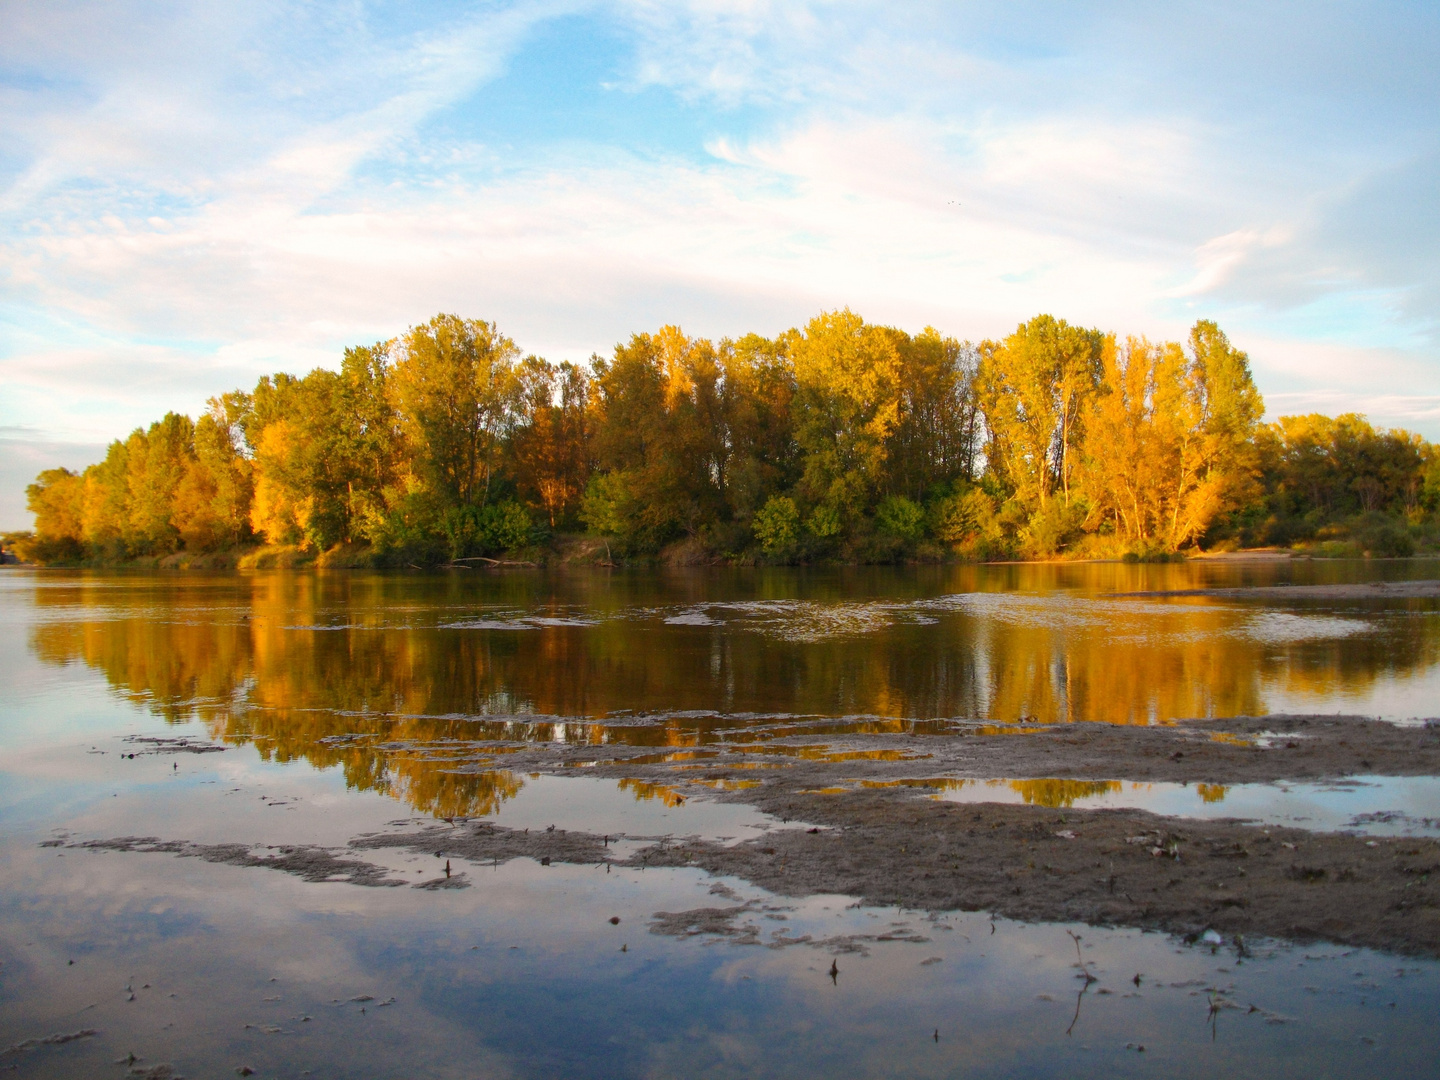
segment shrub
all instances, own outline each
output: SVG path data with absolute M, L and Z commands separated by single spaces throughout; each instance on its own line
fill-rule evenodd
M 756 514 L 752 526 L 754 534 L 767 554 L 776 554 L 793 548 L 799 538 L 800 514 L 794 500 L 788 497 L 771 497 Z
M 1053 499 L 1032 516 L 1025 530 L 1026 546 L 1031 553 L 1042 556 L 1053 555 L 1063 550 L 1080 535 L 1085 515 L 1083 508 L 1077 503 L 1066 505 L 1057 499 Z
M 467 505 L 448 509 L 442 519 L 441 530 L 446 540 L 451 561 L 477 554 L 495 554 L 527 546 L 534 540 L 534 526 L 529 513 L 524 506 L 513 498 L 502 502 L 481 507 Z
M 809 518 L 806 524 L 808 531 L 817 538 L 827 539 L 839 536 L 843 529 L 843 523 L 839 514 L 833 507 L 823 505 L 816 508 Z
M 1376 557 L 1407 557 L 1413 555 L 1415 548 L 1414 541 L 1407 530 L 1397 523 L 1387 522 L 1366 529 L 1356 538 L 1366 554 Z
M 875 518 L 877 529 L 882 533 L 906 541 L 916 541 L 923 536 L 925 528 L 925 512 L 920 506 L 911 500 L 902 496 L 893 496 L 882 501 L 877 509 Z
M 995 534 L 997 525 L 994 505 L 990 497 L 981 489 L 977 488 L 941 499 L 933 505 L 931 514 L 933 535 L 948 543 L 969 544 Z

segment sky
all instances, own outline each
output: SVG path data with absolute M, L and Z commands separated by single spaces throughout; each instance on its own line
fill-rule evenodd
M 1349 411 L 1440 438 L 1440 4 L 1338 2 L 1150 3 L 626 0 L 454 3 L 4 0 L 0 27 L 0 529 L 30 527 L 23 489 L 39 469 L 97 461 L 106 443 L 173 410 L 198 416 L 208 398 L 273 372 L 338 366 L 344 347 L 387 339 L 441 311 L 494 321 L 528 353 L 577 361 L 667 323 L 709 338 L 778 332 L 840 306 L 913 332 L 931 325 L 962 340 L 1001 336 L 1037 312 L 1120 333 L 1179 340 L 1197 318 L 1214 319 L 1249 356 L 1270 415 Z

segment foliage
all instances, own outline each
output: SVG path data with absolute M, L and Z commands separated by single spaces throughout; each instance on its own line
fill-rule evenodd
M 1044 314 L 1030 320 L 1001 342 L 983 342 L 977 378 L 979 401 L 990 437 L 987 449 L 988 466 L 1031 511 L 1042 509 L 1058 486 L 1068 503 L 1086 411 L 1098 388 L 1102 333 L 1082 329 Z
M 877 508 L 875 516 L 876 527 L 881 533 L 903 541 L 917 541 L 924 535 L 926 524 L 926 514 L 921 506 L 902 495 L 885 498 Z
M 1113 523 L 1115 536 L 1129 549 L 1177 550 L 1201 536 L 1220 515 L 1237 507 L 1252 490 L 1255 471 L 1254 435 L 1263 409 L 1250 377 L 1247 356 L 1233 349 L 1214 324 L 1201 322 L 1191 334 L 1189 354 L 1176 342 L 1158 346 L 1130 337 L 1121 347 L 1108 335 L 1101 348 L 1101 388 L 1090 411 L 1086 436 L 1082 487 L 1090 502 L 1089 524 L 1094 531 L 1105 520 Z
M 832 506 L 822 505 L 816 507 L 806 522 L 806 527 L 809 533 L 820 540 L 828 540 L 839 536 L 843 529 L 843 523 L 838 512 Z
M 815 317 L 794 341 L 793 350 L 797 391 L 794 404 L 796 437 L 803 456 L 799 489 L 808 501 L 831 508 L 841 519 L 855 519 L 868 508 L 883 479 L 887 453 L 886 440 L 899 420 L 901 362 L 895 334 L 868 324 L 847 309 Z
M 1265 427 L 1247 359 L 1212 322 L 1198 322 L 1184 343 L 1122 338 L 1039 314 L 1000 341 L 962 342 L 929 328 L 914 336 L 841 309 L 777 335 L 711 341 L 670 326 L 636 335 L 584 366 L 525 356 L 493 323 L 441 314 L 391 340 L 346 350 L 338 369 L 263 376 L 251 390 L 223 394 L 196 422 L 174 413 L 111 444 L 104 458 L 81 471 L 46 469 L 26 491 L 37 526 L 25 549 L 43 562 L 163 557 L 188 563 L 263 543 L 271 557 L 334 564 L 424 565 L 496 555 L 537 544 L 548 531 L 586 529 L 626 556 L 654 553 L 678 541 L 700 555 L 799 559 L 988 558 L 1092 554 L 1159 558 L 1196 544 L 1310 544 L 1317 553 L 1396 555 L 1433 542 L 1440 505 L 1440 453 L 1409 432 L 1375 430 L 1362 417 L 1285 417 Z
M 469 504 L 447 508 L 442 518 L 441 528 L 446 540 L 451 560 L 502 553 L 528 546 L 535 537 L 535 528 L 528 510 L 516 500 L 508 499 L 500 503 L 479 507 Z
M 753 523 L 753 532 L 766 554 L 774 554 L 790 550 L 796 545 L 800 535 L 800 513 L 794 500 L 784 496 L 776 496 L 770 498 L 755 516 Z
M 945 496 L 934 503 L 931 510 L 931 529 L 937 538 L 948 543 L 966 545 L 997 538 L 997 523 L 994 502 L 982 488 L 973 488 L 962 493 Z

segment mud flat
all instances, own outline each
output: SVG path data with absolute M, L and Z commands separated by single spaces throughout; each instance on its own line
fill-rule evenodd
M 1270 601 L 1292 599 L 1340 601 L 1386 599 L 1440 599 L 1440 580 L 1415 580 L 1409 581 L 1300 585 L 1204 588 L 1117 593 L 1112 595 L 1122 597 L 1212 597 L 1230 599 L 1250 599 Z
M 842 893 L 869 903 L 933 911 L 980 910 L 1013 919 L 1140 927 L 1195 937 L 1210 929 L 1231 940 L 1260 937 L 1323 941 L 1440 958 L 1440 839 L 1309 831 L 1237 820 L 1166 817 L 1140 809 L 1085 809 L 936 800 L 935 789 L 964 776 L 1160 780 L 1215 784 L 1369 775 L 1440 776 L 1440 725 L 1433 721 L 1403 726 L 1350 717 L 1273 716 L 1132 728 L 1098 724 L 973 726 L 963 734 L 784 739 L 762 745 L 661 754 L 623 746 L 531 749 L 506 756 L 506 765 L 572 776 L 610 777 L 651 785 L 655 797 L 716 799 L 747 804 L 780 819 L 780 826 L 740 844 L 681 837 L 616 837 L 562 829 L 512 830 L 484 820 L 458 820 L 358 837 L 338 854 L 311 847 L 256 851 L 235 845 L 206 846 L 149 837 L 75 843 L 77 847 L 156 852 L 293 873 L 307 880 L 383 886 L 401 884 L 381 867 L 355 860 L 360 853 L 399 849 L 436 857 L 436 875 L 412 886 L 426 889 L 470 887 L 463 868 L 523 857 L 540 862 L 655 868 L 688 866 L 743 879 L 782 896 Z M 713 913 L 679 912 L 656 919 L 656 933 L 715 921 Z
M 1225 784 L 1339 778 L 1356 775 L 1440 776 L 1440 720 L 1418 720 L 1407 725 L 1340 715 L 1274 715 L 1190 721 L 1164 725 L 1120 725 L 1095 722 L 1033 723 L 916 722 L 914 732 L 787 736 L 757 741 L 747 735 L 731 743 L 722 732 L 713 743 L 672 749 L 614 744 L 604 746 L 512 743 L 501 746 L 506 769 L 633 778 L 660 783 L 773 784 L 779 773 L 803 787 L 824 787 L 839 779 L 1046 777 Z M 494 757 L 455 766 L 456 772 L 493 770 Z

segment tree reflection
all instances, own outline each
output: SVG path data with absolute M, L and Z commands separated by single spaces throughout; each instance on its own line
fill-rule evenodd
M 281 573 L 232 576 L 55 575 L 36 588 L 30 647 L 45 663 L 88 665 L 127 701 L 172 721 L 203 720 L 216 740 L 253 743 L 263 758 L 340 768 L 352 787 L 388 791 L 420 810 L 445 816 L 488 813 L 523 783 L 502 767 L 505 749 L 536 741 L 653 746 L 660 752 L 716 745 L 772 751 L 776 735 L 948 730 L 936 718 L 1147 723 L 1190 717 L 1263 714 L 1272 692 L 1324 701 L 1423 673 L 1438 660 L 1435 619 L 1389 619 L 1380 630 L 1327 639 L 1321 612 L 1314 637 L 1277 642 L 1245 632 L 1254 610 L 1219 603 L 1110 602 L 1036 590 L 1082 581 L 1084 568 L 959 568 L 888 576 L 874 569 L 811 579 L 794 572 L 727 577 L 476 576 Z M 782 603 L 757 619 L 735 604 L 801 599 L 808 605 L 866 602 L 885 617 L 864 630 L 793 639 Z M 1019 792 L 1027 802 L 1058 807 L 1097 793 L 1075 781 L 1037 780 Z M 670 625 L 666 615 L 696 602 L 716 604 L 714 625 Z M 1093 568 L 1088 584 L 1123 586 L 1125 568 Z M 785 753 L 846 761 L 844 754 L 791 747 Z M 476 620 L 518 629 L 455 629 Z M 1217 802 L 1225 790 L 1205 788 L 1201 798 Z M 975 597 L 1000 597 L 990 608 L 969 601 Z

